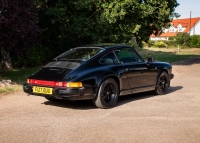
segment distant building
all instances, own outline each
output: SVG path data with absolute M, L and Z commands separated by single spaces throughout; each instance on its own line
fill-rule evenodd
M 181 19 L 177 19 L 173 20 L 170 24 L 170 27 L 168 29 L 164 28 L 163 27 L 163 32 L 162 34 L 158 36 L 152 35 L 150 36 L 150 40 L 168 40 L 169 37 L 174 37 L 178 34 L 176 33 L 188 33 L 192 36 L 193 35 L 200 35 L 200 17 L 198 18 L 191 18 Z

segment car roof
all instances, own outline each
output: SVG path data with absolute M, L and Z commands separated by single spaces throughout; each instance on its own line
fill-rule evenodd
M 111 43 L 108 43 L 104 44 L 95 44 L 85 45 L 77 47 L 75 48 L 99 48 L 110 49 L 114 49 L 120 47 L 132 47 L 130 45 L 122 44 L 111 44 L 113 43 L 109 44 Z

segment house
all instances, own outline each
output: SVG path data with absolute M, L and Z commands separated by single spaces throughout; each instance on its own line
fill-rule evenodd
M 161 35 L 157 36 L 153 35 L 153 33 L 150 37 L 150 40 L 168 40 L 169 37 L 173 37 L 177 35 L 177 33 L 188 33 L 192 36 L 193 35 L 200 35 L 200 17 L 198 18 L 191 18 L 181 19 L 177 19 L 173 20 L 170 24 L 170 26 L 167 30 L 167 28 L 163 28 L 163 33 Z

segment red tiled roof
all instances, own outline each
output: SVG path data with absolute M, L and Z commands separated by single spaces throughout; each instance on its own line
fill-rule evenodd
M 184 26 L 186 29 L 182 32 L 186 33 L 189 32 L 192 27 L 199 21 L 200 21 L 200 17 L 196 18 L 193 18 L 189 19 L 191 18 L 181 19 L 176 19 L 171 22 L 171 24 L 172 22 L 174 26 L 176 29 L 178 25 L 181 24 L 183 28 Z M 169 32 L 169 29 L 167 32 L 160 35 L 159 37 L 169 37 L 176 36 L 178 32 L 179 31 L 177 31 L 173 33 Z M 151 37 L 156 37 L 156 36 L 152 34 Z M 191 25 L 190 27 L 190 23 L 191 21 Z
M 177 35 L 178 31 L 172 33 L 168 31 L 167 32 L 160 35 L 158 37 L 173 37 Z M 158 36 L 156 36 L 152 34 L 151 37 L 156 37 Z
M 186 27 L 189 26 L 189 23 L 181 23 L 182 27 Z

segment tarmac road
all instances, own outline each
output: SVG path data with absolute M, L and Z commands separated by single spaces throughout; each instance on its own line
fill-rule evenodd
M 56 103 L 48 101 L 44 98 L 35 96 L 28 96 L 22 92 L 16 93 L 9 95 L 0 96 L 0 143 L 82 143 L 200 143 L 200 81 L 200 59 L 196 59 L 188 62 L 178 62 L 173 65 L 173 73 L 175 74 L 175 78 L 171 81 L 171 86 L 169 89 L 169 93 L 163 96 L 156 96 L 151 92 L 136 94 L 120 97 L 117 106 L 111 109 L 99 109 L 94 106 L 91 101 L 67 101 Z

